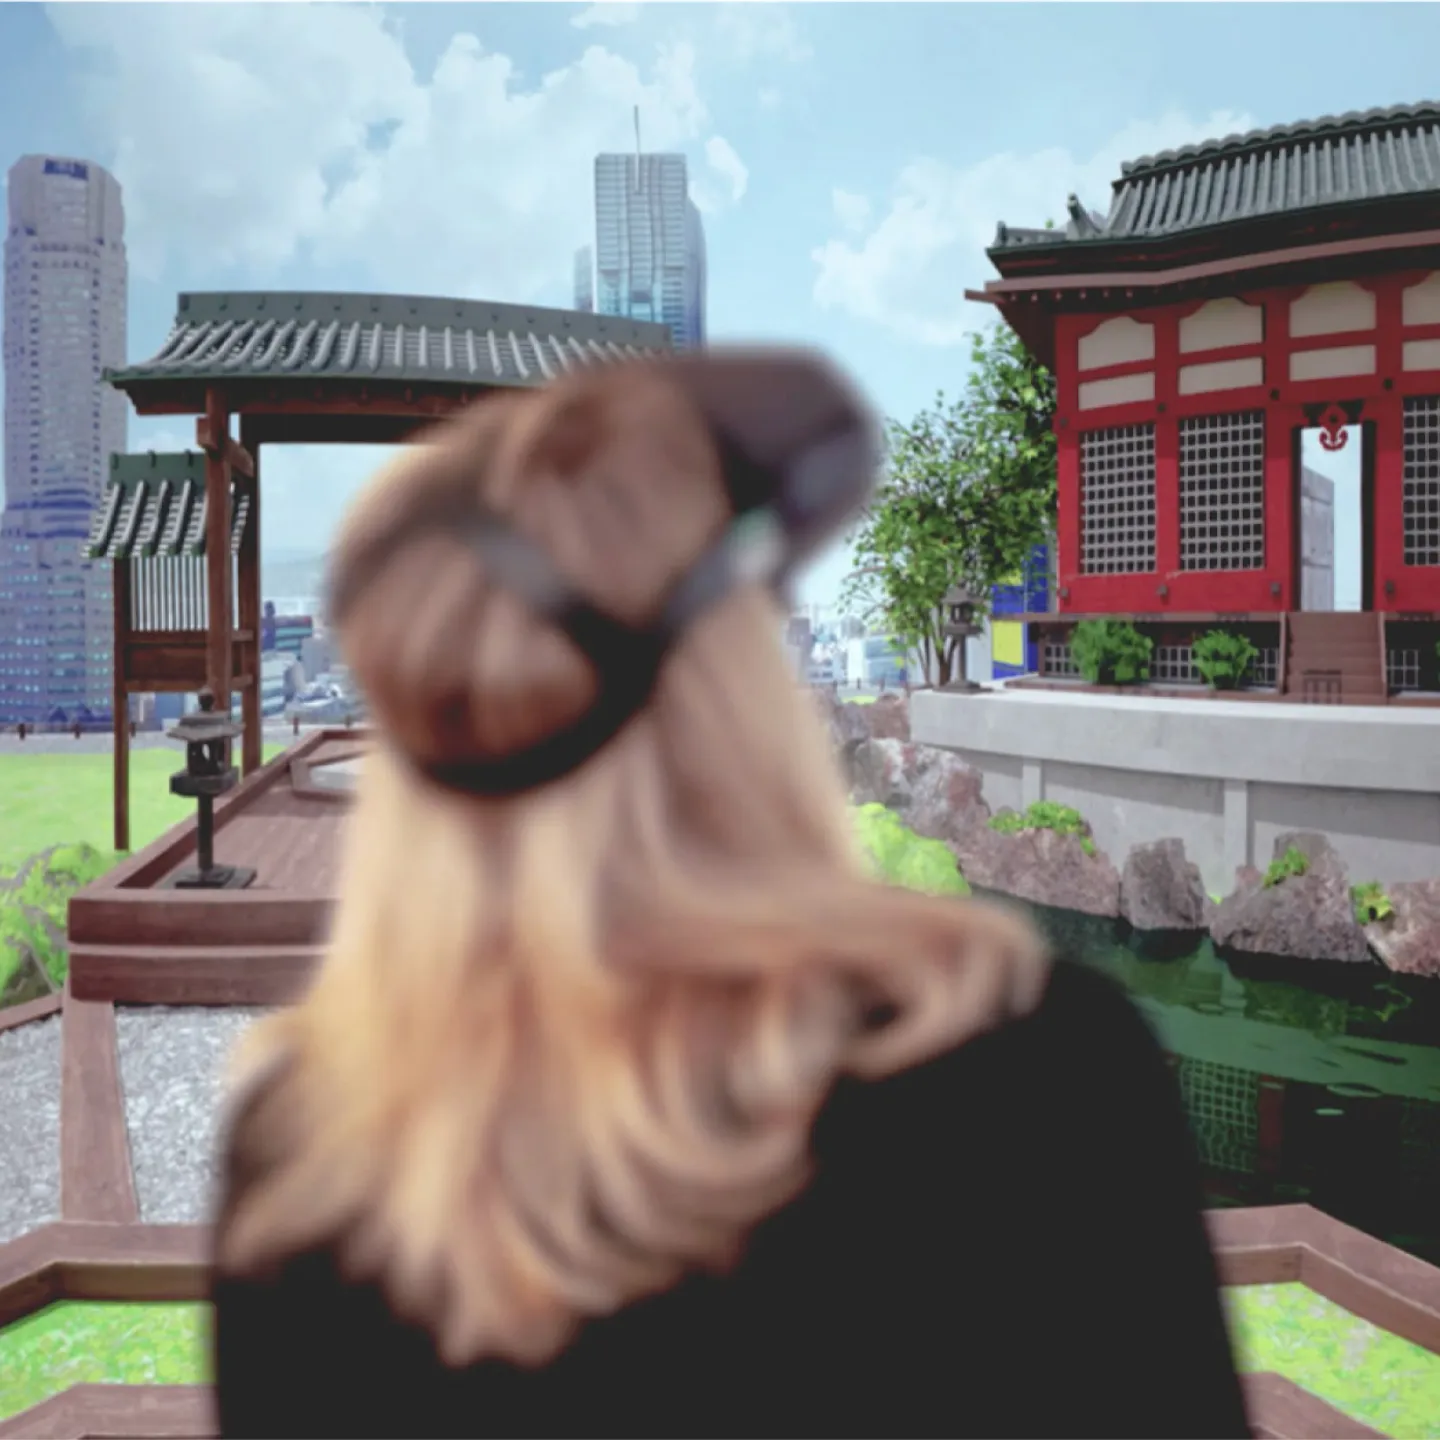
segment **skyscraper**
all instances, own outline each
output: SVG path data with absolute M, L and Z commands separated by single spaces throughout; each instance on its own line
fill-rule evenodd
M 577 312 L 592 313 L 595 307 L 594 267 L 593 247 L 586 245 L 577 250 L 574 263 L 574 307 Z
M 680 154 L 601 154 L 595 161 L 596 257 L 596 309 L 599 313 L 667 324 L 677 349 L 699 347 L 705 339 L 705 254 L 703 228 L 699 212 L 689 198 L 687 160 Z
M 127 401 L 101 382 L 101 369 L 125 363 L 127 279 L 121 190 L 114 177 L 87 161 L 36 155 L 22 157 L 9 171 L 3 327 L 5 504 L 0 516 L 0 722 L 100 717 L 110 712 L 113 620 L 109 566 L 82 558 L 93 509 L 101 498 L 110 452 L 126 448 Z

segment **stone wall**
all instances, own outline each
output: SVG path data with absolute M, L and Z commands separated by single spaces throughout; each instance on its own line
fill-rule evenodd
M 1385 914 L 1361 925 L 1352 885 L 1375 880 L 1377 847 L 1348 847 L 1367 863 L 1357 872 L 1333 838 L 1303 824 L 1316 802 L 1299 787 L 1217 776 L 1160 775 L 1167 801 L 1137 768 L 1091 766 L 1011 755 L 993 767 L 971 764 L 964 751 L 916 742 L 911 729 L 919 713 L 938 699 L 969 706 L 984 699 L 922 694 L 909 704 L 898 698 L 864 707 L 821 696 L 854 802 L 886 804 L 919 834 L 949 844 L 971 884 L 1161 937 L 1208 933 L 1225 950 L 1321 961 L 1367 963 L 1377 959 L 1399 972 L 1440 975 L 1440 847 L 1414 847 L 1429 864 L 1428 874 L 1384 886 Z M 1376 815 L 1361 802 L 1349 813 L 1333 787 L 1318 796 L 1347 836 Z M 1214 852 L 1244 855 L 1226 876 L 1215 873 Z M 1196 839 L 1213 859 L 1208 877 L 1191 855 Z M 1040 800 L 1076 814 L 1028 810 Z M 1256 797 L 1262 806 L 1263 819 L 1248 813 Z M 1237 834 L 1237 807 L 1243 806 L 1243 836 Z M 1421 815 L 1425 797 L 1408 796 Z

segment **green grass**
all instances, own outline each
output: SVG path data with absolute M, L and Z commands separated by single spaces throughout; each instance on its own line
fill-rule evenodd
M 1298 1283 L 1237 1287 L 1223 1292 L 1241 1371 L 1279 1373 L 1355 1419 L 1400 1440 L 1440 1440 L 1440 1357 L 1357 1318 Z M 203 1303 L 67 1302 L 57 1303 L 0 1331 L 0 1421 L 12 1417 L 75 1383 L 200 1384 L 211 1380 L 208 1347 L 209 1306 Z
M 208 1321 L 210 1307 L 203 1303 L 77 1302 L 59 1302 L 0 1330 L 0 1420 L 13 1416 L 79 1383 L 202 1384 L 210 1381 Z
M 4 797 L 3 816 L 0 820 L 0 873 L 11 874 L 27 857 L 56 844 L 86 843 L 108 853 L 113 841 L 113 762 L 110 753 L 56 754 L 52 753 L 18 754 L 11 752 L 0 755 L 0 796 Z M 195 813 L 194 802 L 169 793 L 168 778 L 183 766 L 183 752 L 176 748 L 133 750 L 130 759 L 130 836 L 132 847 L 142 848 L 175 824 Z M 264 747 L 266 760 L 285 748 L 274 744 Z
M 1440 1357 L 1354 1316 L 1299 1283 L 1237 1287 L 1224 1292 L 1240 1370 L 1247 1373 L 1276 1372 L 1351 1417 L 1397 1440 L 1440 1440 Z

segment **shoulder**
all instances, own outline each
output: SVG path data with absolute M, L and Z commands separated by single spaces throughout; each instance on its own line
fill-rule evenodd
M 1146 1020 L 1118 983 L 1095 969 L 1066 958 L 1053 963 L 1039 1002 L 1031 1012 L 955 1046 L 933 1058 L 878 1082 L 874 1089 L 921 1090 L 946 1076 L 994 1071 L 1032 1063 L 1040 1055 L 1055 1057 L 1083 1052 L 1098 1060 L 1119 1045 L 1125 1055 L 1156 1052 L 1159 1047 Z
M 836 1087 L 816 1126 L 817 1148 L 856 1134 L 903 1136 L 937 1123 L 953 1129 L 961 1112 L 974 1124 L 977 1112 L 1014 1119 L 1042 1107 L 1047 1118 L 1133 1086 L 1139 1076 L 1147 1087 L 1167 1079 L 1163 1053 L 1147 1021 L 1116 982 L 1086 966 L 1064 959 L 1055 963 L 1040 1002 L 1032 1012 L 903 1071 L 878 1080 L 843 1079 Z

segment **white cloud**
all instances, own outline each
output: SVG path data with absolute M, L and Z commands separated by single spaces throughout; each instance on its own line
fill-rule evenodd
M 862 233 L 871 215 L 871 202 L 865 196 L 836 187 L 832 192 L 832 205 L 836 218 L 844 230 L 850 233 Z
M 623 27 L 636 23 L 640 17 L 640 5 L 636 3 L 626 3 L 622 0 L 601 0 L 601 3 L 589 4 L 571 19 L 571 25 L 578 29 Z
M 114 140 L 114 168 L 124 188 L 131 260 L 139 273 L 157 277 L 171 265 L 205 274 L 209 284 L 263 284 L 291 262 L 344 278 L 335 288 L 369 285 L 388 291 L 566 303 L 574 248 L 591 227 L 592 158 L 600 150 L 633 148 L 632 110 L 640 106 L 647 148 L 702 151 L 711 125 L 696 83 L 694 47 L 678 43 L 657 46 L 643 68 L 593 43 L 571 63 L 529 82 L 473 35 L 455 34 L 429 75 L 415 73 L 397 27 L 375 6 L 52 7 L 51 21 L 67 45 L 97 51 L 104 64 L 85 82 L 99 128 Z
M 742 199 L 748 187 L 749 170 L 729 142 L 720 136 L 712 136 L 705 144 L 705 156 L 709 165 L 728 185 L 730 202 L 737 203 Z
M 1197 122 L 1179 113 L 1129 125 L 1084 161 L 1060 147 L 1030 155 L 998 154 L 964 169 L 924 157 L 902 168 L 884 212 L 872 223 L 865 198 L 836 189 L 833 198 L 836 220 L 847 234 L 831 238 L 812 252 L 818 270 L 813 291 L 816 304 L 876 323 L 920 344 L 955 345 L 984 321 L 980 308 L 964 300 L 964 289 L 977 287 L 995 273 L 983 251 L 993 242 L 998 221 L 1026 227 L 1065 222 L 1065 197 L 1074 192 L 1089 209 L 1107 211 L 1111 182 L 1119 176 L 1121 161 L 1254 127 L 1250 117 L 1222 111 Z
M 782 5 L 766 3 L 724 3 L 715 7 L 716 28 L 722 41 L 737 60 L 771 59 L 796 63 L 811 59 L 812 48 L 788 10 Z
M 758 104 L 762 110 L 773 110 L 779 108 L 782 102 L 782 92 L 775 86 L 765 86 L 758 91 L 757 96 Z

